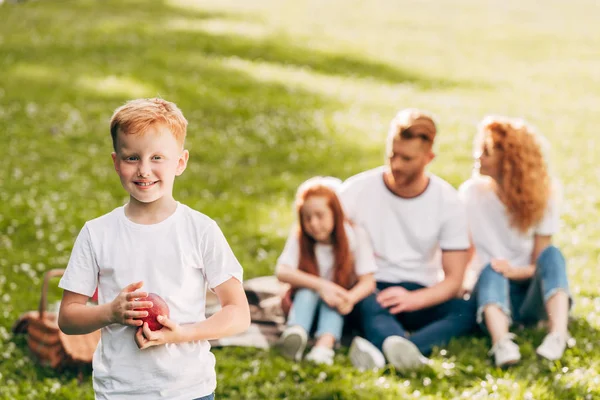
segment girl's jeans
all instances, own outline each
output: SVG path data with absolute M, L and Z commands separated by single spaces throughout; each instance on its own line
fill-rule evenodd
M 287 322 L 288 326 L 297 325 L 301 326 L 309 334 L 318 310 L 318 317 L 315 335 L 316 339 L 324 334 L 329 334 L 333 335 L 337 342 L 340 340 L 342 333 L 344 318 L 337 310 L 331 308 L 324 302 L 320 298 L 316 291 L 304 288 L 296 291 Z
M 547 319 L 545 304 L 554 294 L 561 290 L 568 294 L 569 292 L 565 260 L 560 250 L 554 246 L 549 246 L 541 253 L 536 262 L 536 269 L 535 274 L 532 278 L 525 281 L 511 281 L 499 273 L 493 270 L 490 263 L 482 270 L 474 292 L 477 300 L 477 322 L 485 329 L 483 314 L 485 307 L 489 305 L 498 305 L 511 321 L 526 324 L 532 324 Z

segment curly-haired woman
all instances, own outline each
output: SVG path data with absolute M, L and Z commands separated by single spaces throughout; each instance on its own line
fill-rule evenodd
M 536 352 L 539 356 L 552 360 L 562 358 L 568 339 L 567 326 L 570 300 L 565 260 L 560 250 L 551 244 L 552 235 L 556 233 L 559 225 L 557 185 L 553 184 L 544 155 L 544 139 L 522 120 L 500 117 L 486 117 L 481 123 L 475 142 L 476 163 L 474 176 L 461 186 L 460 194 L 467 206 L 472 245 L 475 251 L 473 260 L 482 269 L 474 292 L 477 302 L 477 320 L 489 333 L 493 344 L 490 352 L 497 366 L 504 367 L 518 362 L 521 357 L 518 345 L 512 341 L 516 336 L 508 331 L 511 322 L 527 324 L 549 319 L 549 332 Z

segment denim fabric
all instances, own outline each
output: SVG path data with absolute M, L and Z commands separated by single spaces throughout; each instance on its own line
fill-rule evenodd
M 473 295 L 477 300 L 477 321 L 484 329 L 483 311 L 486 306 L 492 304 L 499 306 L 512 322 L 530 324 L 547 319 L 545 304 L 557 291 L 561 290 L 569 294 L 569 288 L 565 260 L 560 250 L 554 246 L 549 246 L 541 253 L 536 262 L 536 269 L 535 274 L 531 279 L 524 281 L 511 281 L 492 269 L 489 264 L 484 268 L 480 276 Z
M 416 345 L 423 355 L 429 355 L 434 346 L 444 346 L 453 338 L 468 334 L 476 327 L 475 320 L 475 300 L 453 299 L 425 309 L 392 315 L 387 308 L 383 308 L 376 300 L 376 295 L 372 294 L 359 303 L 360 322 L 364 337 L 381 350 L 384 340 L 390 336 L 398 336 L 405 337 Z M 399 286 L 411 291 L 425 288 L 421 284 L 406 282 L 396 284 L 385 282 L 377 282 L 378 291 L 394 286 Z M 412 332 L 409 337 L 407 330 Z
M 338 342 L 341 338 L 344 321 L 344 317 L 321 300 L 318 294 L 312 290 L 304 288 L 296 291 L 288 319 L 287 326 L 297 325 L 301 326 L 308 334 L 310 331 L 318 311 L 318 316 L 315 335 L 317 338 L 324 334 L 332 334 Z
M 200 398 L 194 399 L 195 400 L 214 400 L 215 398 L 215 397 L 214 393 L 211 394 Z

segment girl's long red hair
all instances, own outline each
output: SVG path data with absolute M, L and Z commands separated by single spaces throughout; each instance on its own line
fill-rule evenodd
M 297 213 L 300 224 L 298 233 L 300 250 L 299 269 L 310 274 L 319 276 L 319 268 L 316 260 L 315 251 L 316 240 L 306 233 L 302 216 L 302 208 L 306 200 L 313 196 L 325 197 L 333 214 L 334 222 L 334 226 L 331 236 L 331 241 L 334 253 L 333 282 L 349 290 L 355 284 L 356 278 L 353 266 L 354 261 L 350 249 L 348 240 L 344 226 L 345 218 L 341 204 L 335 192 L 329 187 L 319 184 L 315 184 L 310 186 L 298 194 L 296 202 Z

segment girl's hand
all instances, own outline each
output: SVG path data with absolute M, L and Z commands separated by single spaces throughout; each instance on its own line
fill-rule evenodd
M 149 294 L 145 292 L 136 290 L 143 286 L 143 282 L 139 282 L 133 283 L 124 288 L 114 300 L 110 303 L 110 322 L 125 325 L 137 327 L 142 326 L 142 321 L 136 318 L 142 318 L 147 316 L 149 312 L 138 309 L 151 308 L 154 304 L 150 301 L 137 301 L 137 299 L 145 297 Z
M 176 323 L 165 316 L 160 315 L 157 319 L 164 326 L 159 330 L 155 331 L 151 331 L 146 322 L 143 326 L 138 328 L 135 335 L 135 341 L 139 349 L 143 350 L 149 347 L 161 345 L 168 343 L 177 343 L 181 333 L 181 326 Z
M 338 305 L 337 310 L 341 315 L 347 315 L 352 311 L 355 304 L 351 301 L 345 301 L 343 302 L 342 303 Z
M 349 300 L 348 291 L 342 287 L 331 281 L 323 280 L 319 288 L 318 293 L 321 298 L 328 306 L 332 308 L 336 308 L 343 302 Z

